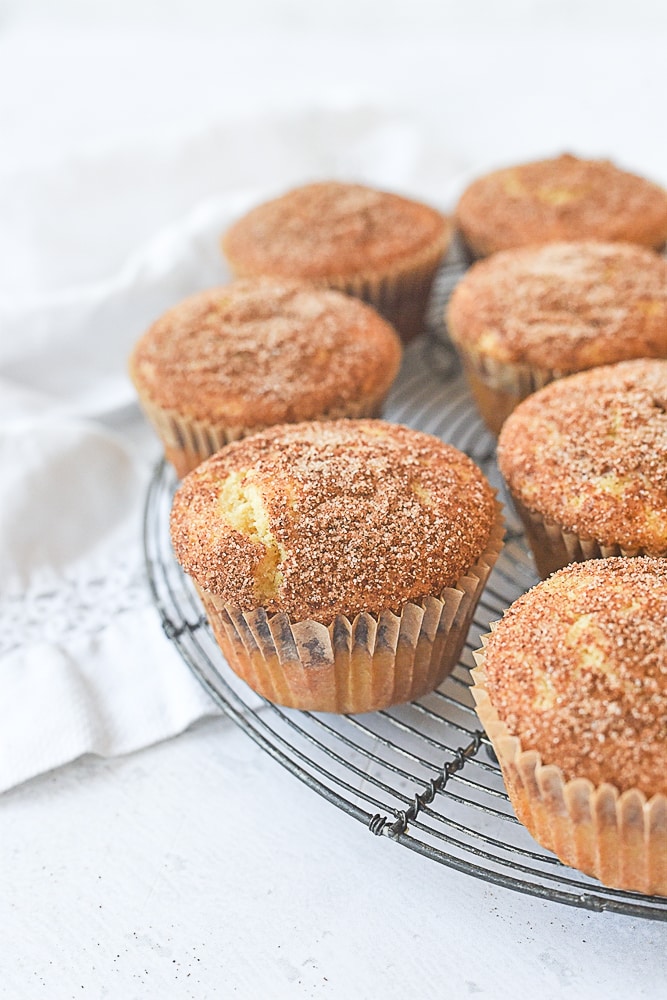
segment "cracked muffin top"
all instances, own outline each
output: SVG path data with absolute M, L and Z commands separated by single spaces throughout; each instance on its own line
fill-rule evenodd
M 667 360 L 641 359 L 595 368 L 551 383 L 523 401 L 505 421 L 498 442 L 498 465 L 511 491 L 525 507 L 583 539 L 594 539 L 602 544 L 654 555 L 667 555 Z
M 522 363 L 563 374 L 637 357 L 667 357 L 667 260 L 648 249 L 631 244 L 579 241 L 501 251 L 473 265 L 453 291 L 446 318 L 453 341 L 503 363 Z
M 608 781 L 621 791 L 636 787 L 649 797 L 667 790 L 667 558 L 614 558 L 576 563 L 560 570 L 518 599 L 496 625 L 485 644 L 479 665 L 491 704 L 511 735 L 519 737 L 523 750 L 537 750 L 544 764 L 559 765 L 566 780 L 585 777 L 597 785 Z
M 245 611 L 260 607 L 285 612 L 297 620 L 314 618 L 327 624 L 337 616 L 399 609 L 407 602 L 440 593 L 457 582 L 481 559 L 491 542 L 499 549 L 501 526 L 495 494 L 480 470 L 467 456 L 431 435 L 376 420 L 344 420 L 279 426 L 227 446 L 186 477 L 174 499 L 171 521 L 172 542 L 179 562 L 202 589 Z

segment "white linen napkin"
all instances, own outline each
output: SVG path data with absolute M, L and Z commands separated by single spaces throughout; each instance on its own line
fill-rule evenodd
M 141 517 L 148 479 L 161 448 L 141 417 L 126 370 L 126 358 L 139 335 L 162 311 L 186 295 L 229 280 L 219 249 L 219 235 L 245 208 L 292 185 L 323 176 L 359 180 L 442 203 L 459 167 L 411 122 L 369 110 L 333 111 L 220 124 L 204 135 L 185 137 L 179 145 L 123 150 L 5 179 L 0 186 L 0 216 L 9 221 L 0 230 L 0 791 L 87 752 L 109 755 L 124 753 L 177 733 L 215 708 L 164 635 L 145 580 L 141 539 Z

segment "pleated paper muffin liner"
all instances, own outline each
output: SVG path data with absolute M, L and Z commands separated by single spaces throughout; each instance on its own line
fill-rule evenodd
M 141 404 L 145 414 L 162 442 L 166 458 L 173 466 L 179 478 L 183 478 L 203 461 L 229 443 L 266 429 L 266 423 L 252 426 L 230 425 L 193 419 L 173 409 L 161 407 L 149 400 L 142 399 Z M 381 393 L 326 410 L 312 416 L 311 420 L 332 420 L 342 418 L 373 418 L 379 416 L 389 389 Z
M 497 436 L 507 418 L 521 401 L 539 389 L 566 374 L 561 370 L 532 366 L 525 363 L 502 361 L 461 342 L 450 329 L 450 336 L 460 358 L 474 399 L 481 416 L 491 432 Z
M 321 284 L 360 299 L 372 306 L 397 330 L 403 342 L 407 343 L 424 331 L 424 321 L 433 281 L 451 240 L 451 227 L 447 226 L 444 233 L 419 253 L 392 270 L 383 274 L 369 273 L 352 276 L 332 276 L 322 280 Z
M 484 662 L 487 636 L 482 637 L 483 647 L 474 654 L 478 666 L 472 673 L 474 684 L 472 690 L 479 719 L 492 744 L 500 765 L 509 797 L 518 818 L 540 845 L 556 854 L 564 863 L 598 879 L 604 884 L 613 888 L 650 894 L 667 895 L 667 796 L 659 794 L 649 799 L 638 789 L 630 789 L 620 793 L 612 784 L 604 783 L 597 786 L 584 777 L 566 780 L 560 768 L 551 764 L 543 764 L 537 751 L 523 749 L 520 738 L 512 735 L 492 704 L 486 685 Z
M 279 705 L 306 710 L 342 713 L 363 713 L 410 701 L 435 689 L 457 664 L 476 606 L 502 546 L 503 524 L 498 503 L 497 517 L 484 553 L 453 587 L 446 588 L 440 594 L 404 604 L 399 614 L 387 609 L 379 613 L 360 613 L 352 619 L 341 614 L 328 626 L 315 620 L 293 621 L 285 612 L 268 613 L 263 609 L 245 612 L 200 588 L 199 593 L 214 634 L 231 668 L 256 692 Z
M 644 548 L 625 548 L 617 544 L 607 545 L 595 539 L 583 538 L 529 509 L 512 493 L 513 504 L 524 526 L 527 539 L 533 554 L 537 569 L 541 577 L 545 579 L 558 569 L 562 568 L 570 563 L 614 556 L 632 557 L 649 554 Z

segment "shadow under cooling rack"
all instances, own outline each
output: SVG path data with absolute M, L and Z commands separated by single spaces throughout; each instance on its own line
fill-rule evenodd
M 538 580 L 516 519 L 506 503 L 507 536 L 505 546 L 479 604 L 461 661 L 439 690 L 412 703 L 361 716 L 336 716 L 282 709 L 255 694 L 231 671 L 214 639 L 193 586 L 177 564 L 170 545 L 168 524 L 175 477 L 163 462 L 154 473 L 146 499 L 144 533 L 146 561 L 153 596 L 165 630 L 187 664 L 218 705 L 268 753 L 312 789 L 365 825 L 372 835 L 385 836 L 436 861 L 495 884 L 543 898 L 600 911 L 605 910 L 657 919 L 667 919 L 667 899 L 613 890 L 561 864 L 552 854 L 541 849 L 514 817 L 493 752 L 477 720 L 469 687 L 472 652 L 479 644 L 479 637 L 512 601 Z M 503 496 L 495 461 L 494 442 L 478 419 L 453 354 L 442 331 L 434 330 L 407 349 L 403 368 L 386 407 L 385 418 L 433 433 L 470 454 Z M 435 297 L 448 295 L 453 275 L 444 270 Z

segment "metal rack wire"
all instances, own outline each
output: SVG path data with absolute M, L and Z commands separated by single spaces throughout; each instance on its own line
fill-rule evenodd
M 335 716 L 294 711 L 271 704 L 251 691 L 227 666 L 207 624 L 196 592 L 175 561 L 169 540 L 168 519 L 176 477 L 163 462 L 152 477 L 145 506 L 144 537 L 146 564 L 153 596 L 165 631 L 187 664 L 218 705 L 268 753 L 312 789 L 365 825 L 373 835 L 385 836 L 436 861 L 489 882 L 532 895 L 593 910 L 667 920 L 667 899 L 611 889 L 561 864 L 554 856 L 540 848 L 514 817 L 492 749 L 477 720 L 469 690 L 473 651 L 492 620 L 538 579 L 517 521 L 508 507 L 506 545 L 482 597 L 460 663 L 439 690 L 413 703 L 362 716 Z M 435 291 L 430 333 L 408 349 L 400 378 L 388 402 L 386 418 L 434 433 L 469 453 L 503 493 L 494 458 L 494 443 L 476 414 L 454 356 L 438 323 L 444 301 L 462 271 L 457 260 L 441 271 Z

